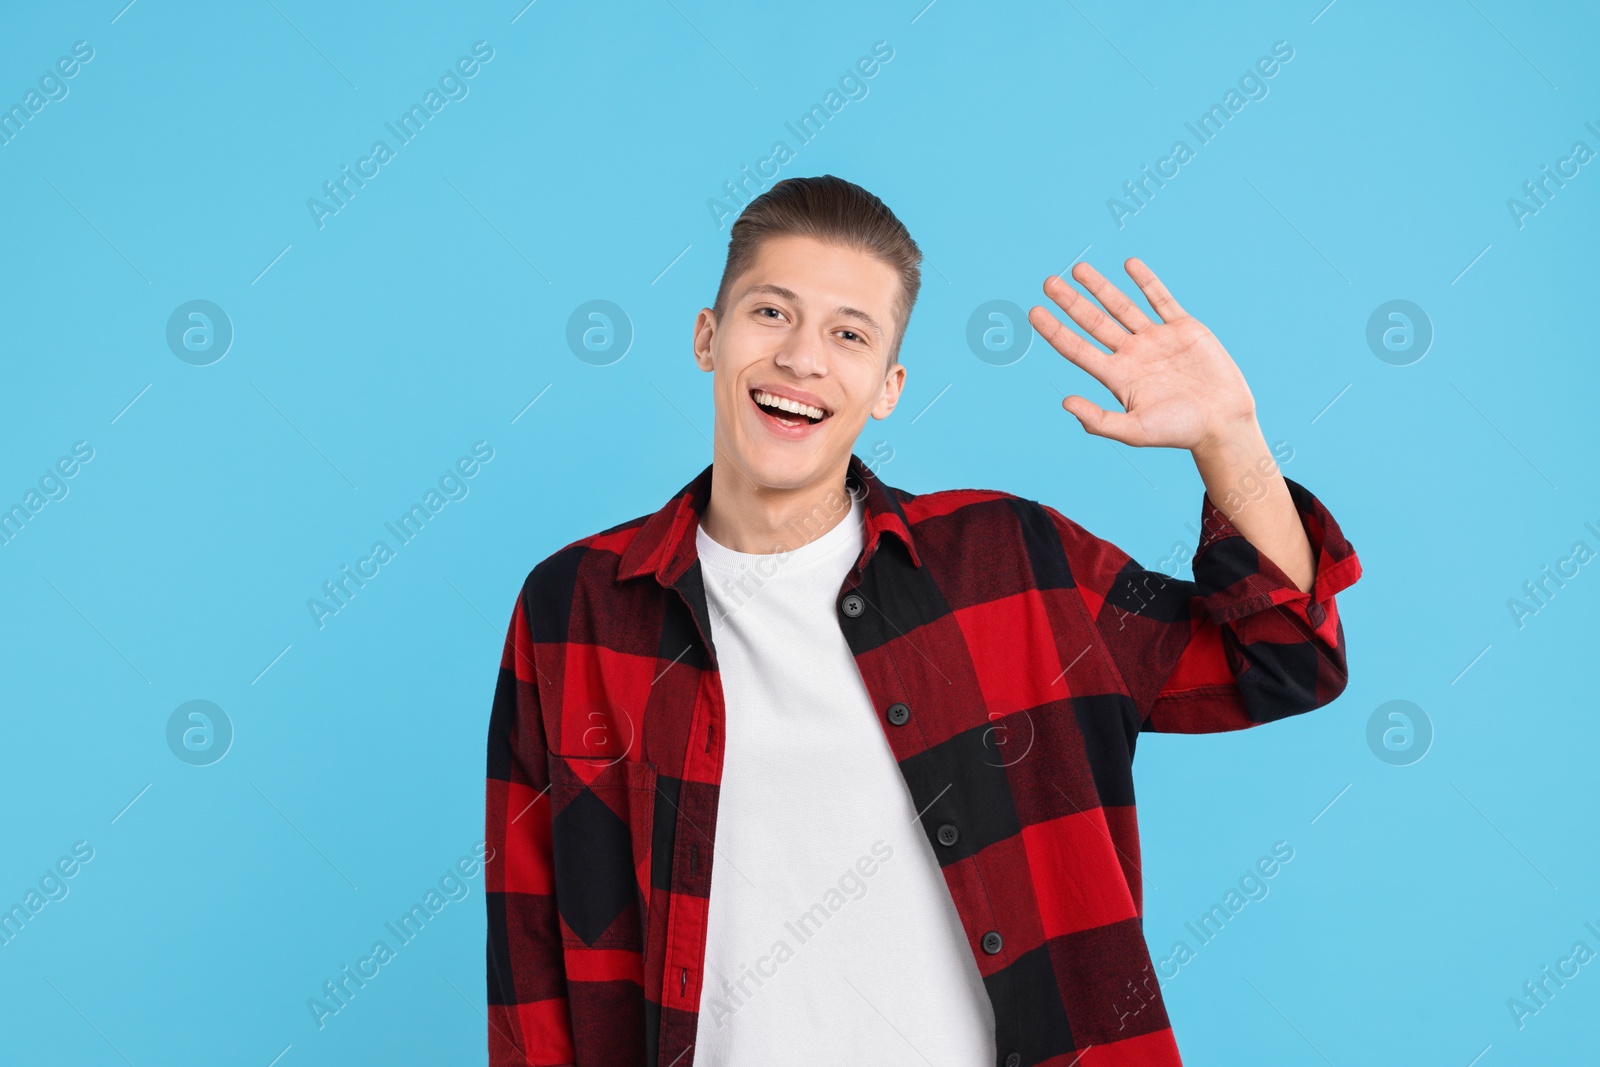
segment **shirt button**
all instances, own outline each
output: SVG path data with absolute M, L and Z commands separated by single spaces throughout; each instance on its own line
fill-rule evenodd
M 888 707 L 887 716 L 890 723 L 897 726 L 904 725 L 910 717 L 910 709 L 905 703 L 897 702 Z
M 996 931 L 989 931 L 982 938 L 981 945 L 984 951 L 989 954 L 996 954 L 1001 951 L 1002 943 L 1001 935 Z
M 1019 1053 L 1013 1052 L 1006 1057 L 1004 1062 L 1006 1067 L 1020 1067 L 1021 1058 Z
M 842 609 L 846 615 L 853 618 L 861 615 L 864 608 L 864 601 L 860 596 L 852 594 L 845 597 L 842 603 Z
M 958 839 L 959 833 L 957 828 L 954 824 L 946 823 L 938 827 L 937 832 L 937 838 L 940 843 L 947 846 L 955 844 Z

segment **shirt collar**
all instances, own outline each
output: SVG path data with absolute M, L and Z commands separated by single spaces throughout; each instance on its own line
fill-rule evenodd
M 659 510 L 648 516 L 621 556 L 617 578 L 624 581 L 651 572 L 663 586 L 673 586 L 697 559 L 696 532 L 710 495 L 713 466 L 709 465 Z M 904 545 L 914 566 L 921 566 L 898 496 L 898 491 L 882 482 L 857 455 L 851 454 L 846 476 L 846 490 L 862 499 L 865 520 L 863 552 L 856 567 L 863 568 L 872 557 L 883 534 L 892 534 Z

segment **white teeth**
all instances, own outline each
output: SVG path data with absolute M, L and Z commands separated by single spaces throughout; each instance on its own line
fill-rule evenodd
M 755 395 L 758 403 L 817 419 L 823 418 L 825 413 L 822 409 L 758 390 Z

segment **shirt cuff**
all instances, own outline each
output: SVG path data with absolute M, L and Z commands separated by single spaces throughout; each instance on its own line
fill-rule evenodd
M 1314 628 L 1321 627 L 1326 618 L 1326 605 L 1339 592 L 1354 583 L 1363 572 L 1356 552 L 1323 502 L 1301 484 L 1284 475 L 1284 480 L 1311 546 L 1315 569 L 1311 592 L 1300 591 L 1279 566 L 1247 540 L 1206 493 L 1202 499 L 1201 536 L 1192 562 L 1194 578 L 1208 615 L 1219 624 L 1267 609 L 1275 605 L 1295 605 Z

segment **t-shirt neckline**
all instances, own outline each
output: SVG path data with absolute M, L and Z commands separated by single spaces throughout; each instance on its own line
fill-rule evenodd
M 703 563 L 719 570 L 736 572 L 762 561 L 781 560 L 786 571 L 829 557 L 836 551 L 852 541 L 859 547 L 864 535 L 864 508 L 858 497 L 850 493 L 850 510 L 841 520 L 825 533 L 786 552 L 772 553 L 746 553 L 729 548 L 712 539 L 702 526 L 697 526 L 696 535 L 697 551 Z

